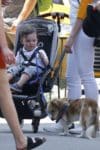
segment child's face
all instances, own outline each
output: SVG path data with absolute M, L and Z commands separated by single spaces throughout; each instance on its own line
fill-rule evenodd
M 30 51 L 34 49 L 37 45 L 37 37 L 36 33 L 33 33 L 29 34 L 27 36 L 23 37 L 22 42 L 23 45 L 26 50 Z

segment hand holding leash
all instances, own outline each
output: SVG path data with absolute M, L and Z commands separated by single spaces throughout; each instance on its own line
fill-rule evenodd
M 66 45 L 65 45 L 64 49 L 66 52 L 67 53 L 72 53 L 72 51 L 70 47 Z
M 71 47 L 72 47 L 74 41 L 74 37 L 70 36 L 67 40 L 65 45 L 64 48 L 66 51 L 66 53 L 72 53 Z

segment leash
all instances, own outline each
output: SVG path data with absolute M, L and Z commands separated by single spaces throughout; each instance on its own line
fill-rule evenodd
M 57 117 L 56 122 L 56 123 L 59 122 L 60 118 L 61 119 L 65 112 L 67 112 L 68 106 L 69 105 L 64 104 L 62 108 L 60 110 Z

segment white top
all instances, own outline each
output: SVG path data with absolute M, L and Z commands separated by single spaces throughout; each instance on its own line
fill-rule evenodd
M 79 2 L 81 2 L 81 0 L 69 0 L 70 6 L 70 20 L 72 27 L 74 24 L 76 19 L 79 6 Z M 96 2 L 100 0 L 98 0 L 93 0 L 93 2 Z
M 37 56 L 33 58 L 31 62 L 37 64 L 39 66 L 43 67 L 44 68 L 45 67 L 43 61 L 40 57 L 40 56 L 38 52 L 36 55 Z M 20 65 L 24 63 L 25 61 L 23 57 L 20 53 L 21 52 L 17 52 L 16 59 L 16 64 L 19 65 L 20 63 Z M 24 55 L 27 57 L 28 61 L 31 57 L 31 56 L 35 50 L 36 48 L 30 51 L 28 51 L 23 48 L 23 50 L 22 48 Z M 43 52 L 41 53 L 44 53 L 44 57 L 46 55 L 45 51 L 42 49 L 38 50 Z

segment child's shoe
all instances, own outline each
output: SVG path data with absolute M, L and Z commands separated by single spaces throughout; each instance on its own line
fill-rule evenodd
M 22 92 L 22 88 L 17 85 L 17 83 L 13 83 L 15 84 L 11 84 L 10 89 L 15 92 L 21 93 Z

